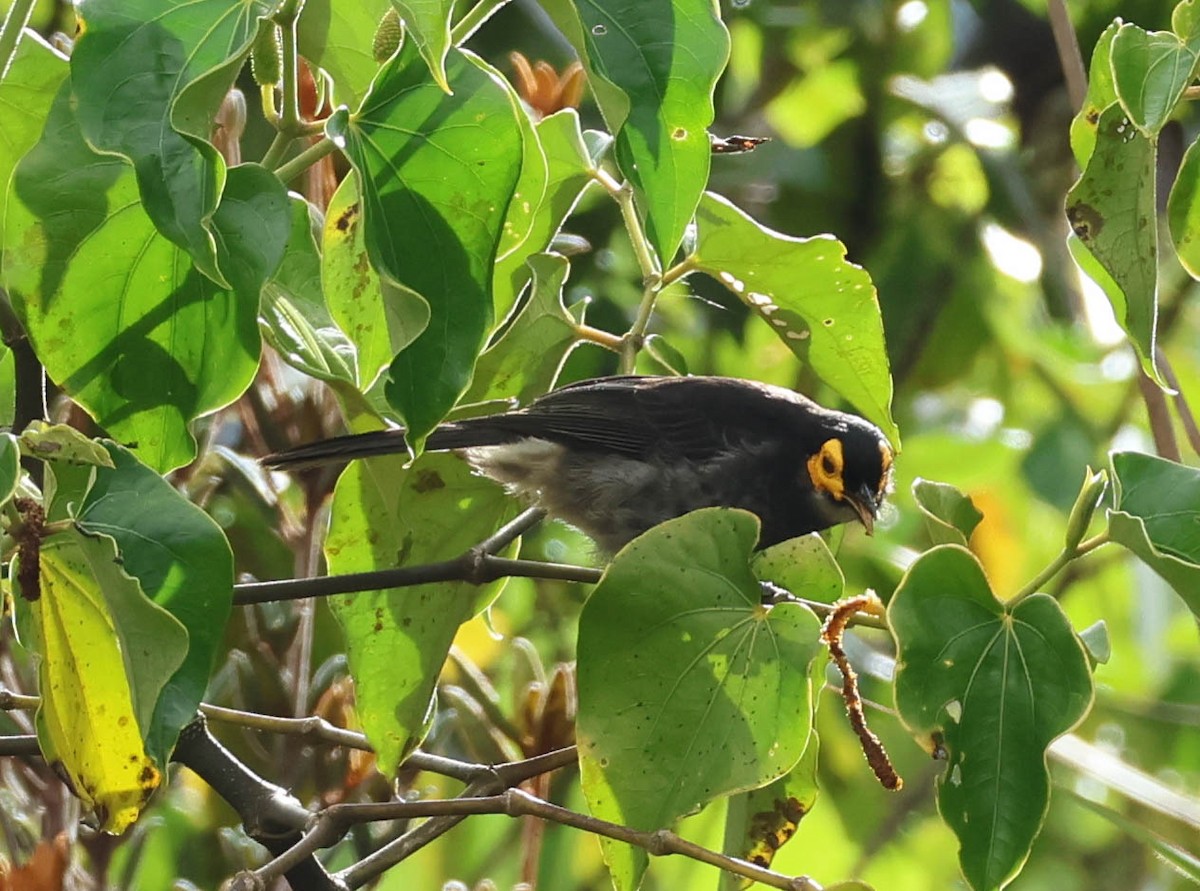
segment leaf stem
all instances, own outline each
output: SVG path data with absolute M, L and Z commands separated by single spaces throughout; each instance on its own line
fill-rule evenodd
M 3 23 L 0 27 L 0 79 L 6 77 L 20 39 L 21 34 L 29 22 L 36 0 L 14 0 Z
M 274 172 L 285 184 L 322 158 L 330 154 L 337 149 L 337 145 L 330 138 L 323 138 L 298 154 L 288 161 L 275 168 Z
M 1066 548 L 1045 568 L 1036 576 L 1016 593 L 1007 603 L 1008 607 L 1014 607 L 1038 591 L 1051 579 L 1067 565 L 1074 560 L 1100 547 L 1110 541 L 1107 530 L 1081 542 L 1073 548 Z

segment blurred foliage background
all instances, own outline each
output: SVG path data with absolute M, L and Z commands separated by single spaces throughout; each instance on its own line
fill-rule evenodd
M 1063 196 L 1077 175 L 1066 140 L 1071 112 L 1043 0 L 722 0 L 733 56 L 718 95 L 716 133 L 772 137 L 753 153 L 715 157 L 711 185 L 768 226 L 791 235 L 835 234 L 872 275 L 879 291 L 896 389 L 895 415 L 904 437 L 893 504 L 872 540 L 849 530 L 839 552 L 851 592 L 869 586 L 887 599 L 916 550 L 930 544 L 908 490 L 917 476 L 949 482 L 969 493 L 985 515 L 971 542 L 1001 596 L 1009 594 L 1057 555 L 1067 512 L 1088 467 L 1103 467 L 1113 447 L 1154 451 L 1134 357 L 1102 296 L 1082 284 L 1064 249 Z M 1078 737 L 1195 801 L 1200 794 L 1200 663 L 1196 623 L 1166 585 L 1137 561 L 1106 549 L 1051 584 L 1076 628 L 1107 622 L 1113 658 L 1097 670 L 1098 699 Z M 908 782 L 899 796 L 881 790 L 868 770 L 835 696 L 825 695 L 819 718 L 822 796 L 773 867 L 827 882 L 856 877 L 886 891 L 960 887 L 954 838 L 935 813 L 932 784 L 938 768 L 891 717 L 889 683 L 872 674 L 870 648 L 883 642 L 864 637 L 855 648 L 873 723 Z M 267 358 L 255 390 L 210 421 L 207 451 L 175 480 L 226 528 L 243 578 L 287 578 L 320 568 L 314 538 L 331 478 L 277 488 L 246 456 L 338 429 L 333 400 L 324 390 Z M 425 748 L 485 762 L 522 753 L 479 704 L 489 690 L 534 755 L 546 719 L 536 708 L 557 665 L 572 660 L 576 620 L 586 587 L 512 579 L 488 615 L 464 627 L 439 695 L 440 713 Z M 337 628 L 320 603 L 236 609 L 208 701 L 270 714 L 320 714 L 339 724 L 354 720 Z M 1189 888 L 1139 837 L 1083 803 L 1090 798 L 1200 856 L 1198 844 L 1136 794 L 1120 796 L 1077 765 L 1054 764 L 1056 787 L 1045 829 L 1015 887 L 1025 891 Z M 234 813 L 203 784 L 183 770 L 126 839 L 81 836 L 71 880 L 104 873 L 117 888 L 214 887 L 237 868 L 264 857 L 237 829 Z M 683 359 L 689 372 L 758 378 L 829 399 L 774 335 L 719 285 L 694 278 L 661 297 L 653 328 Z M 500 816 L 473 818 L 384 877 L 380 889 L 512 887 L 521 874 L 522 823 Z M 215 733 L 255 770 L 309 802 L 384 798 L 390 789 L 367 761 L 335 749 L 212 723 Z M 640 296 L 637 270 L 615 203 L 592 191 L 567 226 L 593 248 L 574 258 L 566 304 L 588 301 L 588 321 L 609 330 L 625 330 Z M 26 852 L 48 826 L 72 827 L 71 800 L 0 758 L 0 810 L 9 852 Z M 569 48 L 533 0 L 513 0 L 470 45 L 507 73 L 512 50 L 564 69 Z M 1179 269 L 1162 295 L 1160 343 L 1193 406 L 1200 400 L 1200 307 L 1188 277 Z M 545 889 L 604 888 L 607 883 L 595 838 L 551 825 L 545 829 L 539 884 Z M 1077 0 L 1069 4 L 1085 59 L 1098 33 L 1117 15 L 1151 29 L 1169 25 L 1169 0 Z M 523 543 L 526 556 L 566 562 L 593 562 L 588 542 L 568 528 L 547 523 Z M 647 888 L 716 887 L 717 870 L 678 857 L 653 863 Z M 562 382 L 615 371 L 613 355 L 582 345 L 566 362 Z M 681 832 L 709 847 L 720 848 L 721 806 L 686 820 Z M 244 157 L 260 156 L 271 135 L 255 111 L 257 88 L 243 84 L 251 109 Z M 71 8 L 46 1 L 33 22 L 44 33 L 73 30 Z M 347 860 L 402 828 L 392 825 L 360 833 L 331 856 Z M 454 794 L 454 784 L 424 774 L 405 777 L 413 794 Z M 573 773 L 554 777 L 553 800 L 584 808 Z M 1165 134 L 1161 153 L 1191 141 L 1198 128 L 1193 114 Z M 28 666 L 5 653 L 5 683 L 17 689 Z M 584 123 L 602 124 L 585 93 Z M 664 371 L 643 353 L 643 371 Z M 1180 429 L 1186 463 L 1197 463 Z

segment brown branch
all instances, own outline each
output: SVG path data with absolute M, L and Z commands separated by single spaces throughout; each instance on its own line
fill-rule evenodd
M 1065 0 L 1049 0 L 1047 11 L 1066 84 L 1069 99 L 1073 110 L 1077 112 L 1082 108 L 1087 89 L 1087 72 L 1076 35 Z
M 1156 453 L 1160 456 L 1178 462 L 1182 458 L 1173 428 L 1165 395 L 1160 387 L 1139 369 L 1136 373 L 1138 387 L 1147 410 L 1150 428 L 1154 440 Z
M 1182 388 L 1170 362 L 1161 350 L 1156 350 L 1156 361 L 1168 385 L 1175 391 L 1174 402 L 1176 412 L 1192 449 L 1196 454 L 1200 455 L 1200 429 L 1183 392 Z

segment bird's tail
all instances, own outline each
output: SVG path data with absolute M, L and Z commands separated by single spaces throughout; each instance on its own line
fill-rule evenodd
M 265 466 L 278 469 L 301 470 L 325 464 L 347 462 L 355 459 L 392 454 L 402 454 L 408 451 L 404 428 L 396 428 L 330 438 L 270 454 L 260 460 Z M 429 434 L 424 447 L 431 452 L 500 444 L 514 440 L 514 434 L 495 425 L 488 416 L 443 424 Z

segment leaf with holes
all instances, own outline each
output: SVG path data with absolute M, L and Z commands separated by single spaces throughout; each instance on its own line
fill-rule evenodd
M 711 0 L 597 0 L 587 3 L 552 0 L 542 4 L 572 44 L 585 68 L 592 91 L 615 140 L 617 165 L 634 188 L 647 235 L 663 264 L 671 263 L 707 183 L 711 156 L 708 129 L 714 119 L 713 92 L 729 56 L 729 36 Z
M 899 446 L 899 432 L 891 416 L 892 385 L 879 305 L 874 285 L 865 269 L 845 261 L 846 248 L 832 236 L 798 238 L 784 235 L 762 226 L 721 196 L 706 192 L 697 211 L 697 243 L 689 265 L 718 279 L 773 329 L 791 351 L 821 379 L 882 430 L 895 446 Z
M 997 600 L 976 557 L 959 545 L 940 545 L 922 555 L 909 569 L 888 606 L 888 620 L 899 647 L 895 684 L 896 705 L 906 726 L 920 738 L 941 732 L 948 755 L 947 770 L 938 783 L 938 807 L 943 818 L 960 840 L 959 862 L 970 886 L 978 891 L 1002 888 L 1017 872 L 1026 859 L 1050 804 L 1046 750 L 1052 741 L 1075 726 L 1089 710 L 1094 694 L 1085 650 L 1057 603 L 1047 595 L 1037 593 L 1010 607 Z

